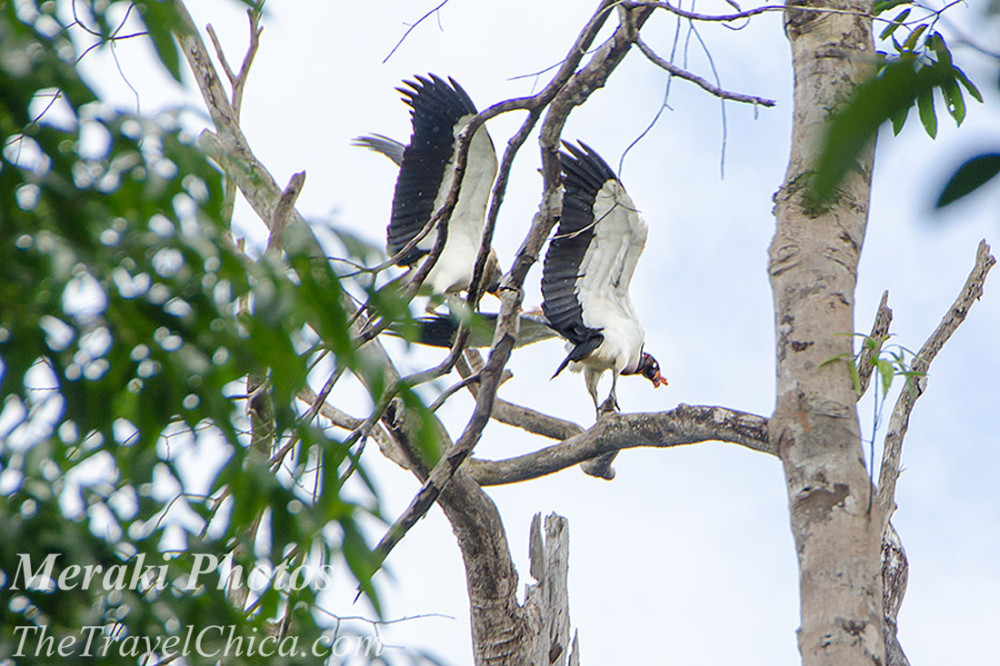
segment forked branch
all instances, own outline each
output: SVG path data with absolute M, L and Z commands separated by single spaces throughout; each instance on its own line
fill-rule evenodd
M 927 387 L 927 372 L 936 355 L 965 319 L 972 305 L 981 297 L 986 276 L 996 261 L 990 253 L 990 246 L 983 239 L 978 246 L 975 264 L 961 292 L 938 326 L 921 348 L 912 363 L 910 376 L 894 407 L 885 440 L 884 451 L 878 486 L 878 500 L 881 510 L 883 534 L 895 508 L 894 493 L 900 469 L 902 444 L 908 429 L 910 415 L 915 403 Z

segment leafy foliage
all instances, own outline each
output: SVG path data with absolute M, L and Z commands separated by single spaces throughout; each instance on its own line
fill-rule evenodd
M 324 257 L 302 255 L 253 261 L 234 247 L 228 229 L 220 224 L 224 177 L 189 140 L 175 116 L 143 117 L 107 110 L 77 69 L 79 54 L 63 17 L 68 5 L 0 2 L 0 253 L 0 527 L 6 544 L 0 551 L 0 661 L 17 655 L 17 664 L 51 663 L 52 653 L 16 652 L 26 632 L 46 631 L 57 643 L 91 625 L 119 647 L 128 636 L 179 636 L 188 626 L 233 625 L 239 635 L 267 635 L 276 619 L 284 621 L 305 645 L 319 639 L 326 626 L 317 611 L 317 591 L 323 584 L 290 587 L 280 574 L 306 564 L 305 572 L 348 570 L 377 610 L 373 557 L 359 519 L 379 516 L 377 495 L 351 447 L 304 420 L 294 403 L 315 361 L 329 355 L 342 367 L 364 376 L 377 398 L 384 382 L 354 350 L 344 307 L 342 279 Z M 55 581 L 89 567 L 131 572 L 138 562 L 163 568 L 165 587 L 144 583 L 114 590 L 101 583 L 54 586 Z M 180 80 L 180 58 L 170 33 L 172 3 L 145 2 L 138 12 L 164 66 Z M 94 4 L 73 3 L 74 15 L 98 46 L 118 37 L 124 3 Z M 271 573 L 249 595 L 252 613 L 242 612 L 227 596 L 224 565 L 197 572 L 198 562 L 227 562 L 234 567 Z M 264 424 L 247 419 L 245 395 L 251 377 L 259 378 L 270 406 Z M 51 555 L 58 555 L 50 579 L 33 586 L 17 573 L 27 561 L 36 569 Z M 100 663 L 135 663 L 147 650 L 122 654 L 115 647 Z M 214 663 L 218 657 L 191 653 L 188 663 Z M 268 663 L 299 663 L 297 654 L 271 658 Z M 258 663 L 259 658 L 229 656 L 225 663 Z M 252 446 L 265 425 L 267 449 Z M 272 446 L 287 455 L 272 460 Z M 401 318 L 399 304 L 385 297 Z
M 938 17 L 937 13 L 913 27 L 908 20 L 914 7 L 907 7 L 896 14 L 880 34 L 881 40 L 889 40 L 894 53 L 879 52 L 880 60 L 875 77 L 858 87 L 851 99 L 832 116 L 811 185 L 811 198 L 819 203 L 830 200 L 846 173 L 855 167 L 857 157 L 884 123 L 891 122 L 895 135 L 901 131 L 912 108 L 916 107 L 921 124 L 930 137 L 936 137 L 938 126 L 935 91 L 939 92 L 948 113 L 959 126 L 966 117 L 966 93 L 981 104 L 983 98 L 979 90 L 964 72 L 954 64 L 951 52 L 942 34 L 933 29 Z M 909 2 L 875 2 L 875 14 L 882 14 Z M 904 31 L 909 31 L 902 41 L 896 38 Z

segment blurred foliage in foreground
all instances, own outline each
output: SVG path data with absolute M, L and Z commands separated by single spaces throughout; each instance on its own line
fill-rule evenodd
M 832 116 L 823 148 L 818 156 L 811 192 L 813 202 L 822 203 L 833 198 L 842 179 L 856 164 L 857 157 L 883 124 L 891 123 L 894 134 L 900 133 L 914 107 L 925 131 L 932 139 L 937 136 L 940 101 L 958 126 L 966 117 L 968 97 L 982 104 L 983 97 L 979 89 L 954 62 L 952 51 L 941 32 L 935 29 L 947 7 L 937 11 L 903 0 L 878 0 L 873 9 L 883 20 L 879 37 L 886 50 L 878 52 L 879 60 L 876 76 L 858 87 L 852 99 Z M 954 172 L 937 197 L 936 207 L 943 207 L 973 192 L 1000 173 L 1000 152 L 997 148 L 971 157 Z M 1000 4 L 994 3 L 985 9 L 985 19 L 995 21 L 1000 13 Z
M 300 654 L 324 633 L 326 646 L 338 637 L 317 604 L 317 592 L 347 570 L 378 612 L 371 553 L 357 521 L 379 513 L 375 490 L 351 448 L 302 418 L 294 402 L 311 368 L 323 358 L 364 377 L 376 396 L 383 390 L 380 372 L 368 369 L 351 344 L 339 277 L 325 258 L 304 256 L 252 261 L 233 247 L 228 230 L 219 222 L 223 195 L 222 176 L 170 117 L 139 117 L 109 110 L 78 72 L 80 34 L 105 49 L 131 11 L 129 32 L 148 32 L 162 61 L 177 75 L 176 49 L 169 32 L 170 3 L 0 2 L 0 420 L 0 662 L 49 663 L 59 652 L 34 650 L 42 629 L 56 644 L 75 636 L 70 655 L 84 656 L 85 627 L 99 627 L 90 650 L 110 636 L 113 646 L 99 663 L 133 663 L 149 650 L 126 643 L 130 637 L 184 637 L 189 627 L 236 626 L 236 636 L 268 636 L 277 618 L 299 641 L 295 656 L 272 654 L 266 663 L 301 663 Z M 248 376 L 266 377 L 271 407 L 269 451 L 252 446 L 245 399 Z M 224 590 L 227 554 L 232 565 L 259 571 L 248 597 L 253 613 L 238 612 Z M 186 655 L 187 663 L 215 663 L 229 634 L 205 636 L 205 651 Z M 117 573 L 83 582 L 86 570 Z M 245 653 L 225 663 L 262 663 Z M 140 581 L 136 565 L 157 568 Z M 270 458 L 278 447 L 288 451 L 279 463 Z

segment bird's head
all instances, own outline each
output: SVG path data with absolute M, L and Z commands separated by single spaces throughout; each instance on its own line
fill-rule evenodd
M 643 352 L 642 357 L 637 372 L 651 381 L 656 389 L 661 385 L 667 385 L 667 380 L 660 373 L 660 368 L 656 359 L 648 353 Z

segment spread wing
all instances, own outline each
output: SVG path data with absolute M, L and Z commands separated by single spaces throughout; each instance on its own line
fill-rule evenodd
M 543 310 L 552 327 L 575 346 L 563 366 L 571 360 L 579 360 L 598 347 L 603 339 L 601 332 L 607 320 L 616 316 L 634 317 L 628 293 L 628 287 L 645 243 L 647 230 L 632 201 L 611 169 L 590 146 L 580 142 L 579 146 L 564 144 L 567 151 L 561 154 L 564 190 L 560 222 L 545 257 L 542 280 Z
M 390 256 L 395 255 L 420 232 L 431 218 L 435 208 L 435 202 L 454 152 L 455 128 L 463 117 L 478 112 L 468 95 L 452 78 L 446 81 L 432 74 L 427 77 L 415 76 L 416 81 L 405 81 L 405 87 L 397 88 L 411 109 L 413 132 L 410 143 L 404 150 L 395 189 L 391 219 L 387 235 L 387 245 Z M 398 260 L 398 265 L 412 265 L 429 251 L 416 247 Z

